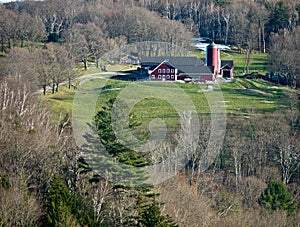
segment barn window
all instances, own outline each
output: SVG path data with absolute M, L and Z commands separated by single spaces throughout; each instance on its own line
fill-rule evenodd
M 161 79 L 161 75 L 158 75 L 158 79 Z
M 165 73 L 165 69 L 162 69 L 162 73 Z
M 152 79 L 155 79 L 155 75 L 153 73 L 152 75 Z
M 170 69 L 168 69 L 167 68 L 166 73 L 170 73 Z
M 171 75 L 171 79 L 174 79 L 174 75 Z
M 158 73 L 161 73 L 161 69 L 158 69 Z
M 170 75 L 167 75 L 166 78 L 169 79 L 170 79 Z
M 171 69 L 171 73 L 174 73 L 174 69 Z

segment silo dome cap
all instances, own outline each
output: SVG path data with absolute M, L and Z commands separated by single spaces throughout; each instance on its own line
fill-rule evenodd
M 217 47 L 217 46 L 214 42 L 213 40 L 208 46 L 211 47 Z

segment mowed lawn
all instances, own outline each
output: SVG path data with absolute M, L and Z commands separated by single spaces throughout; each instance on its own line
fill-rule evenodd
M 226 106 L 226 113 L 229 115 L 245 115 L 249 116 L 251 113 L 260 114 L 275 111 L 279 109 L 285 108 L 284 103 L 285 97 L 289 90 L 285 87 L 278 87 L 268 82 L 262 80 L 236 79 L 232 82 L 229 82 L 218 85 L 196 84 L 185 84 L 177 83 L 178 88 L 183 90 L 184 92 L 192 102 L 198 114 L 207 115 L 211 113 L 209 104 L 206 97 L 208 93 L 211 95 L 217 93 L 223 97 L 218 97 L 220 104 Z M 180 121 L 178 113 L 173 104 L 169 103 L 163 99 L 164 91 L 168 87 L 168 83 L 152 83 L 146 82 L 147 86 L 156 86 L 160 85 L 162 88 L 160 96 L 150 97 L 142 99 L 133 106 L 131 110 L 140 122 L 147 124 L 153 119 L 158 118 L 162 119 L 168 125 L 177 125 Z M 127 82 L 112 80 L 106 82 L 104 89 L 103 88 L 99 93 L 97 104 L 97 109 L 100 110 L 109 99 L 117 97 L 123 94 L 119 93 L 135 82 Z M 174 94 L 174 100 L 178 100 L 181 98 Z M 212 90 L 207 90 L 208 86 L 212 86 Z
M 280 109 L 286 108 L 288 89 L 284 87 L 277 87 L 272 84 L 262 80 L 236 79 L 230 83 L 225 83 L 221 84 L 222 92 L 226 101 L 226 110 L 227 114 L 239 114 L 248 115 L 252 112 L 253 113 L 261 114 L 262 113 L 273 112 Z
M 249 72 L 257 72 L 263 75 L 267 72 L 267 67 L 268 55 L 263 53 L 255 53 L 251 55 L 250 60 L 249 68 Z M 221 60 L 234 60 L 234 65 L 235 75 L 239 76 L 240 75 L 244 73 L 246 56 L 243 54 L 241 54 L 233 52 L 224 52 L 222 53 L 221 54 Z
M 246 115 L 251 112 L 260 113 L 272 112 L 285 107 L 285 97 L 288 92 L 287 87 L 278 87 L 271 83 L 262 80 L 236 79 L 232 82 L 228 82 L 218 85 L 196 84 L 186 84 L 176 83 L 176 86 L 184 91 L 192 102 L 196 110 L 200 114 L 210 114 L 210 108 L 206 97 L 207 93 L 212 94 L 216 92 L 223 97 L 218 97 L 220 104 L 226 106 L 226 114 L 241 114 Z M 148 122 L 155 118 L 161 118 L 168 124 L 177 124 L 179 119 L 178 113 L 172 105 L 158 96 L 154 97 L 149 97 L 145 99 L 141 99 L 131 110 L 142 122 Z M 51 94 L 49 90 L 48 95 L 40 97 L 44 104 L 50 108 L 57 119 L 61 113 L 67 113 L 71 114 L 73 105 L 73 100 L 76 90 L 73 88 L 69 89 L 65 86 L 61 86 L 59 93 Z M 109 99 L 117 97 L 123 89 L 135 82 L 128 82 L 113 80 L 107 80 L 103 88 L 95 87 L 99 92 L 96 111 L 101 109 Z M 168 85 L 167 83 L 162 83 L 162 88 L 161 95 L 163 96 L 164 90 Z M 174 95 L 174 100 L 182 98 Z M 147 86 L 152 84 L 146 81 Z M 95 85 L 91 82 L 91 88 Z M 151 83 L 156 86 L 158 83 Z

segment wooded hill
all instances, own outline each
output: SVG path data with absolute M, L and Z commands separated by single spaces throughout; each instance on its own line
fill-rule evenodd
M 300 221 L 299 205 L 300 195 L 299 99 L 295 90 L 260 80 L 239 79 L 221 85 L 227 110 L 227 124 L 224 142 L 219 154 L 206 171 L 200 171 L 203 162 L 210 133 L 210 120 L 206 113 L 199 112 L 202 127 L 193 154 L 189 156 L 185 166 L 177 175 L 158 185 L 144 185 L 140 187 L 115 183 L 93 171 L 88 162 L 82 157 L 74 140 L 71 111 L 63 111 L 54 117 L 46 104 L 48 96 L 64 105 L 72 103 L 77 84 L 73 82 L 61 87 L 62 82 L 70 82 L 87 68 L 87 61 L 93 61 L 96 67 L 100 67 L 98 60 L 103 54 L 115 48 L 119 48 L 129 43 L 145 41 L 162 41 L 189 49 L 193 37 L 203 36 L 228 45 L 249 60 L 254 52 L 268 52 L 268 67 L 271 72 L 287 74 L 295 89 L 299 84 L 299 1 L 270 1 L 154 0 L 64 0 L 46 0 L 42 1 L 20 1 L 0 5 L 0 77 L 0 226 L 247 226 L 297 226 Z M 139 154 L 123 145 L 114 135 L 110 122 L 113 103 L 118 94 L 131 83 L 110 80 L 103 89 L 95 117 L 95 125 L 101 141 L 115 160 L 131 167 L 145 166 L 167 161 L 165 154 L 171 154 L 179 136 L 178 125 L 172 121 L 167 139 L 151 154 Z M 149 138 L 149 132 L 144 128 L 142 116 L 149 116 L 156 111 L 161 119 L 176 111 L 159 99 L 147 99 L 139 103 L 130 114 L 132 120 L 130 126 L 142 140 Z M 199 86 L 195 84 L 181 84 L 180 86 L 192 100 L 197 100 L 199 109 L 205 104 L 204 94 L 199 93 Z M 187 152 L 189 144 L 182 144 L 182 151 Z M 42 98 L 37 95 L 41 88 L 46 96 Z M 181 115 L 177 121 L 188 116 Z M 50 86 L 50 92 L 45 89 Z
M 247 54 L 247 62 L 251 61 L 252 54 L 256 51 L 270 53 L 270 59 L 269 70 L 275 73 L 286 74 L 296 88 L 299 78 L 299 60 L 296 56 L 299 49 L 299 20 L 300 5 L 299 1 L 280 1 L 276 0 L 266 1 L 200 0 L 196 1 L 188 0 L 170 0 L 166 1 L 156 0 L 143 1 L 123 0 L 104 1 L 70 0 L 62 1 L 48 0 L 46 1 L 21 1 L 6 3 L 0 6 L 1 14 L 0 44 L 2 53 L 6 53 L 15 46 L 28 47 L 29 55 L 33 57 L 34 47 L 39 47 L 48 42 L 54 42 L 60 45 L 60 50 L 52 50 L 58 53 L 40 53 L 41 56 L 51 55 L 43 58 L 37 57 L 31 61 L 38 63 L 38 61 L 65 62 L 64 67 L 68 67 L 72 62 L 83 62 L 86 68 L 87 61 L 92 59 L 97 62 L 100 57 L 108 51 L 122 46 L 128 43 L 147 41 L 162 41 L 185 48 L 190 48 L 193 37 L 206 37 L 218 43 L 222 43 Z M 48 78 L 39 78 L 39 81 L 34 81 L 41 87 L 52 79 L 49 74 Z M 67 59 L 52 59 L 55 55 L 63 56 Z M 56 78 L 56 82 L 60 84 L 61 78 Z M 66 72 L 60 74 L 66 78 Z M 14 54 L 24 55 L 24 52 Z

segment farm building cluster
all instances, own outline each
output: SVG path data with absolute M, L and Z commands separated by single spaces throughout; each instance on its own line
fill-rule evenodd
M 225 61 L 220 59 L 220 50 L 216 44 L 212 42 L 211 44 L 206 47 L 206 58 L 202 59 L 195 57 L 162 56 L 154 57 L 142 57 L 138 60 L 137 56 L 126 56 L 120 59 L 120 63 L 127 64 L 140 64 L 141 66 L 138 72 L 134 72 L 129 76 L 131 80 L 142 79 L 147 79 L 151 81 L 174 81 L 197 82 L 203 82 L 214 81 L 217 77 L 221 77 L 225 78 L 232 79 L 234 75 L 234 65 L 232 60 L 227 60 Z

